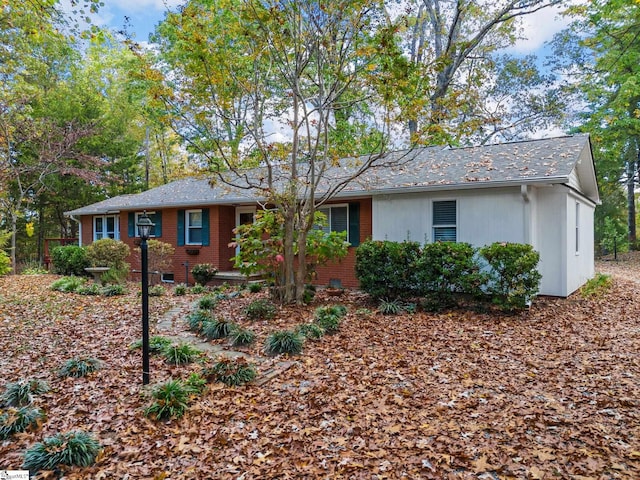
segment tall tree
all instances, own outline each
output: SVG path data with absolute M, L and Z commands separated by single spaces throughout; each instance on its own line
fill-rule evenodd
M 192 0 L 178 13 L 169 15 L 157 31 L 163 65 L 167 66 L 163 84 L 154 90 L 152 96 L 163 100 L 168 108 L 166 117 L 195 154 L 203 160 L 214 180 L 253 190 L 281 212 L 284 224 L 284 301 L 302 300 L 306 278 L 306 261 L 296 262 L 296 256 L 304 260 L 307 234 L 313 227 L 316 209 L 366 170 L 380 163 L 391 137 L 391 128 L 398 120 L 400 97 L 411 81 L 411 69 L 402 56 L 396 37 L 397 26 L 388 23 L 382 2 L 371 0 L 316 1 L 312 0 L 267 1 L 247 0 Z M 362 155 L 352 162 L 353 174 L 329 185 L 326 180 L 327 170 L 346 155 Z M 358 138 L 350 138 L 343 133 L 348 129 L 358 133 Z M 248 175 L 247 167 L 260 168 L 260 174 Z M 339 144 L 334 141 L 336 137 L 346 139 Z
M 413 140 L 424 143 L 458 142 L 462 139 L 474 136 L 476 141 L 487 135 L 493 136 L 499 130 L 504 132 L 520 124 L 536 122 L 544 115 L 554 114 L 553 104 L 544 105 L 550 99 L 541 91 L 550 86 L 544 77 L 530 74 L 536 68 L 531 62 L 521 63 L 513 60 L 506 62 L 496 58 L 496 51 L 514 44 L 518 37 L 519 19 L 553 5 L 561 4 L 561 0 L 411 0 L 407 22 L 409 29 L 406 36 L 406 46 L 412 64 L 422 72 L 419 88 L 427 98 L 413 114 L 408 126 Z M 505 110 L 504 103 L 489 111 L 505 92 L 503 85 L 526 78 L 529 95 L 509 98 L 511 103 L 520 101 L 514 109 Z M 533 99 L 535 91 L 531 89 L 533 80 L 540 91 Z M 491 127 L 482 129 L 487 122 Z M 492 93 L 499 97 L 492 99 Z
M 620 197 L 612 193 L 622 185 L 626 193 L 627 227 L 629 241 L 634 246 L 637 241 L 635 191 L 639 183 L 640 155 L 640 10 L 635 0 L 592 0 L 569 10 L 576 18 L 570 30 L 556 39 L 556 50 L 563 54 L 564 68 L 579 80 L 567 85 L 566 94 L 576 95 L 575 103 L 584 107 L 576 120 L 578 128 L 592 133 L 598 174 L 601 184 L 610 184 L 606 189 L 610 194 L 604 197 L 605 205 L 599 209 L 598 215 L 618 210 L 613 202 Z M 597 222 L 596 226 L 604 226 L 604 222 Z

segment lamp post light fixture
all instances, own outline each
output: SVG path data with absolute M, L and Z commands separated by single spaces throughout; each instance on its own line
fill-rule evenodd
M 142 298 L 142 346 L 143 368 L 143 385 L 147 385 L 150 381 L 149 364 L 149 312 L 148 303 L 149 297 L 148 286 L 148 249 L 147 240 L 150 238 L 151 230 L 155 225 L 147 215 L 145 210 L 136 223 L 140 239 L 141 261 L 141 276 Z

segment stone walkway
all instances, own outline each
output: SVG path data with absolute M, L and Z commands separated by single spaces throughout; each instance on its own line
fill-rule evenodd
M 243 358 L 254 364 L 258 367 L 259 375 L 252 383 L 259 386 L 265 384 L 298 362 L 288 360 L 286 361 L 279 361 L 275 358 L 254 356 L 243 352 L 232 350 L 223 345 L 210 343 L 201 337 L 188 330 L 182 330 L 176 334 L 176 323 L 182 321 L 185 315 L 185 306 L 177 306 L 164 313 L 156 325 L 157 334 L 170 339 L 176 342 L 187 343 L 204 352 L 214 357 L 221 356 L 232 358 Z

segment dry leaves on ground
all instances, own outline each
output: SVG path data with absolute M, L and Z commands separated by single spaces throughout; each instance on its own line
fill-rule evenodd
M 609 262 L 602 268 L 625 271 L 606 295 L 586 300 L 575 294 L 567 299 L 540 298 L 529 311 L 514 316 L 456 310 L 435 315 L 423 313 L 388 316 L 379 315 L 363 294 L 347 294 L 336 299 L 320 296 L 312 306 L 283 308 L 276 319 L 268 322 L 247 322 L 241 310 L 256 294 L 220 303 L 218 313 L 258 332 L 258 343 L 248 351 L 257 357 L 268 332 L 310 320 L 317 305 L 339 301 L 349 307 L 339 333 L 308 343 L 292 367 L 265 384 L 231 388 L 214 383 L 190 408 L 184 418 L 163 423 L 144 418 L 140 352 L 126 348 L 140 336 L 139 299 L 136 294 L 112 298 L 88 297 L 49 291 L 52 276 L 0 278 L 0 322 L 2 326 L 0 376 L 4 382 L 33 377 L 47 380 L 52 389 L 36 401 L 47 412 L 47 420 L 38 431 L 20 434 L 0 444 L 0 469 L 19 469 L 24 450 L 44 437 L 78 428 L 93 432 L 105 447 L 95 467 L 66 470 L 65 478 L 197 479 L 210 478 L 325 478 L 640 479 L 640 304 L 636 298 L 638 269 L 627 262 Z M 85 379 L 61 379 L 56 373 L 63 360 L 79 355 L 98 357 L 105 367 Z M 198 367 L 169 367 L 153 356 L 152 377 L 154 382 L 187 375 Z M 184 312 L 195 297 L 152 297 L 152 324 L 172 305 L 181 304 Z M 181 335 L 187 326 L 178 313 L 172 332 Z M 257 367 L 263 372 L 274 360 L 268 360 Z

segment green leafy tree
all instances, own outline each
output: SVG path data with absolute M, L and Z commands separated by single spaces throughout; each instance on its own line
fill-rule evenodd
M 166 66 L 166 72 L 151 68 L 145 73 L 151 89 L 150 96 L 162 102 L 156 107 L 165 109 L 164 117 L 213 177 L 212 181 L 252 190 L 282 215 L 283 300 L 302 302 L 308 262 L 295 260 L 307 257 L 307 237 L 313 230 L 317 209 L 370 167 L 379 164 L 391 138 L 391 128 L 402 119 L 397 115 L 415 100 L 409 95 L 413 72 L 401 53 L 397 36 L 398 26 L 389 22 L 381 2 L 368 0 L 325 2 L 295 0 L 290 2 L 241 0 L 191 0 L 178 13 L 169 14 L 157 30 L 155 40 L 159 42 L 161 54 L 159 65 Z M 359 156 L 351 162 L 352 174 L 330 183 L 326 180 L 327 170 L 347 154 Z M 251 175 L 247 175 L 247 167 L 260 167 Z

